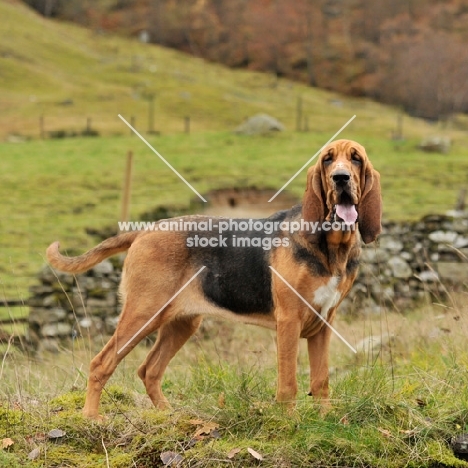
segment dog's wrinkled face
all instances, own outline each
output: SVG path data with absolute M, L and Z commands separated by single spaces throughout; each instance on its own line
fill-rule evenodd
M 357 220 L 358 216 L 357 207 L 361 198 L 363 188 L 361 182 L 363 178 L 363 171 L 367 158 L 364 148 L 358 143 L 348 140 L 339 140 L 326 146 L 320 155 L 320 163 L 322 166 L 322 185 L 324 189 L 326 198 L 326 204 L 331 217 L 336 217 L 338 220 L 343 221 L 347 224 L 354 224 Z
M 307 184 L 302 203 L 302 215 L 304 220 L 309 222 L 336 221 L 341 221 L 349 225 L 358 224 L 362 239 L 366 244 L 375 240 L 381 229 L 382 202 L 380 184 L 380 175 L 373 167 L 367 156 L 364 148 L 359 143 L 349 140 L 338 140 L 327 145 L 322 151 L 318 162 L 307 171 Z M 320 234 L 303 233 L 304 237 L 311 243 L 320 242 Z

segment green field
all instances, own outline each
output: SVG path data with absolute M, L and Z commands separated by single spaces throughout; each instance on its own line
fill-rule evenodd
M 1 198 L 5 202 L 0 206 L 1 246 L 0 279 L 9 298 L 25 297 L 27 284 L 43 263 L 44 250 L 53 240 L 60 240 L 64 248 L 82 250 L 90 247 L 97 241 L 86 235 L 85 229 L 115 226 L 119 218 L 126 152 L 131 149 L 135 153 L 131 210 L 132 219 L 158 206 L 173 206 L 186 207 L 196 195 L 136 137 L 113 137 L 36 141 L 20 144 L 0 143 Z M 253 186 L 279 189 L 314 153 L 334 133 L 331 126 L 329 132 L 299 133 L 289 132 L 271 137 L 239 137 L 226 132 L 201 132 L 190 135 L 171 135 L 149 138 L 151 142 L 199 192 L 204 193 L 216 188 Z M 468 171 L 468 159 L 464 154 L 465 149 L 459 145 L 448 155 L 428 155 L 413 148 L 415 141 L 406 142 L 397 148 L 390 141 L 360 134 L 351 128 L 342 133 L 344 137 L 355 138 L 366 146 L 375 166 L 382 174 L 385 219 L 414 219 L 428 213 L 442 213 L 453 207 L 458 191 L 466 182 Z M 299 198 L 304 190 L 305 176 L 304 172 L 287 189 Z

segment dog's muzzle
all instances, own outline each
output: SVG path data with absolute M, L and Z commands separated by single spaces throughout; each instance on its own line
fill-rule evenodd
M 353 224 L 357 221 L 358 215 L 355 204 L 351 195 L 350 185 L 351 175 L 348 171 L 342 169 L 334 172 L 332 176 L 332 179 L 335 185 L 337 197 L 337 202 L 333 209 L 332 219 L 336 220 L 336 215 L 344 222 L 349 225 Z

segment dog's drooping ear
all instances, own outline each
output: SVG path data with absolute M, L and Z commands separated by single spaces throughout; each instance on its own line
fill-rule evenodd
M 322 184 L 321 164 L 318 162 L 307 170 L 307 184 L 302 202 L 302 216 L 303 220 L 309 223 L 323 222 L 325 215 L 325 207 L 324 194 Z M 301 235 L 310 242 L 319 242 L 319 237 L 318 233 L 312 233 L 312 230 L 301 231 Z
M 373 168 L 371 163 L 367 161 L 364 173 L 363 189 L 358 208 L 359 218 L 359 229 L 363 242 L 367 244 L 374 241 L 381 232 L 382 203 L 380 183 L 380 174 Z

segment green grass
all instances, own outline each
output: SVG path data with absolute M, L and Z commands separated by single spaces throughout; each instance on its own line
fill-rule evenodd
M 323 416 L 311 398 L 306 396 L 308 381 L 307 359 L 302 345 L 299 362 L 299 393 L 296 410 L 291 414 L 274 402 L 276 374 L 273 335 L 271 331 L 242 326 L 216 325 L 207 339 L 200 336 L 187 344 L 170 365 L 162 386 L 174 409 L 164 412 L 152 409 L 141 382 L 135 376 L 136 368 L 148 350 L 141 345 L 121 363 L 103 394 L 102 411 L 107 418 L 102 424 L 83 420 L 80 413 L 84 400 L 85 375 L 91 353 L 88 343 L 77 341 L 72 349 L 63 349 L 59 355 L 42 354 L 37 360 L 16 354 L 9 355 L 2 366 L 2 388 L 0 392 L 0 439 L 10 437 L 15 444 L 0 453 L 20 466 L 37 467 L 69 466 L 74 467 L 107 467 L 106 450 L 110 467 L 159 466 L 162 451 L 175 451 L 185 458 L 182 466 L 216 467 L 220 465 L 282 467 L 290 466 L 399 468 L 404 467 L 467 467 L 468 463 L 454 457 L 449 445 L 451 438 L 468 430 L 468 356 L 461 346 L 465 338 L 467 320 L 458 321 L 455 328 L 450 313 L 440 322 L 437 311 L 424 310 L 405 318 L 391 314 L 386 318 L 361 319 L 350 324 L 340 321 L 336 326 L 353 344 L 359 335 L 386 322 L 390 332 L 400 337 L 393 345 L 355 359 L 341 348 L 340 340 L 333 339 L 332 362 L 339 367 L 331 377 L 332 409 Z M 452 333 L 441 338 L 428 338 L 435 319 L 441 327 L 451 327 Z M 53 429 L 66 431 L 66 437 L 56 442 L 45 440 L 43 435 Z M 196 438 L 196 431 L 208 422 L 217 426 L 219 434 L 207 434 Z M 27 454 L 35 447 L 40 448 L 40 456 L 35 462 L 28 461 Z M 256 450 L 265 458 L 260 464 L 247 452 L 248 447 Z M 226 455 L 234 448 L 242 449 L 231 461 Z
M 136 137 L 107 137 L 98 139 L 82 138 L 47 141 L 33 141 L 19 145 L 0 143 L 1 198 L 6 201 L 0 208 L 1 244 L 0 280 L 7 298 L 27 298 L 26 289 L 43 263 L 45 249 L 53 240 L 60 240 L 64 248 L 82 252 L 97 242 L 85 234 L 85 229 L 115 226 L 119 218 L 126 153 L 130 148 L 135 153 L 131 210 L 133 220 L 157 206 L 187 207 L 196 195 Z M 204 193 L 216 188 L 250 186 L 278 189 L 308 160 L 333 132 L 331 128 L 327 131 L 310 134 L 290 132 L 270 137 L 239 137 L 226 132 L 207 132 L 190 135 L 171 135 L 150 138 L 150 142 L 177 168 L 199 192 Z M 427 155 L 413 148 L 415 141 L 410 141 L 396 148 L 390 141 L 360 134 L 352 127 L 343 132 L 344 137 L 355 138 L 366 146 L 376 168 L 381 171 L 385 219 L 414 219 L 429 213 L 442 213 L 453 207 L 459 188 L 467 182 L 468 158 L 463 157 L 464 149 L 458 146 L 448 155 Z M 304 190 L 305 176 L 303 172 L 287 189 L 300 198 Z

